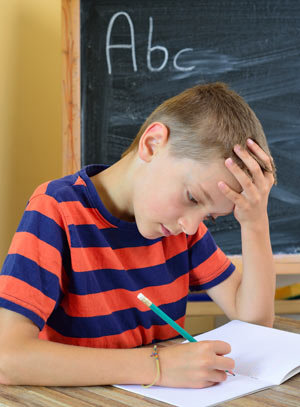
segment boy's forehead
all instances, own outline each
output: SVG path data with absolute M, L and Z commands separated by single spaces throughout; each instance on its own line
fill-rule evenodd
M 222 180 L 226 182 L 235 190 L 239 189 L 241 192 L 241 187 L 239 183 L 235 177 L 231 173 L 225 165 L 225 159 L 219 159 L 203 166 L 199 165 L 199 172 L 196 176 L 203 181 L 204 176 L 206 181 L 214 183 L 217 179 Z
M 218 182 L 223 181 L 232 189 L 239 193 L 242 192 L 242 188 L 237 180 L 230 172 L 225 166 L 224 161 L 219 160 L 219 161 L 210 163 L 203 165 L 199 164 L 194 167 L 194 171 L 191 171 L 189 175 L 190 180 L 194 185 L 200 193 L 206 197 L 208 201 L 214 201 L 215 195 L 222 194 L 218 187 Z
M 224 181 L 230 187 L 237 192 L 241 192 L 242 190 L 241 186 L 237 180 L 225 166 L 225 159 L 216 158 L 208 162 L 203 162 L 188 158 L 174 159 L 173 157 L 175 166 L 183 178 L 185 183 L 191 184 L 199 190 L 210 201 L 211 195 L 209 191 L 212 189 L 218 189 L 217 183 L 220 181 Z

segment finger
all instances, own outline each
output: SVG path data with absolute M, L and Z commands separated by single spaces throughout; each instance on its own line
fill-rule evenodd
M 235 365 L 235 363 L 233 359 L 229 357 L 220 356 L 216 356 L 216 360 L 214 368 L 219 370 L 226 371 L 231 371 L 234 369 Z
M 205 382 L 201 382 L 201 384 L 199 388 L 202 388 L 211 387 L 219 383 L 220 382 L 206 381 Z
M 259 186 L 263 185 L 264 181 L 264 174 L 262 168 L 256 159 L 252 156 L 244 149 L 241 146 L 237 145 L 234 148 L 234 150 L 235 154 L 242 160 L 249 170 L 252 176 L 253 180 L 254 183 L 258 186 Z M 237 172 L 238 171 L 235 166 L 240 167 L 236 164 L 231 166 L 233 170 L 235 168 Z M 244 171 L 242 171 L 245 175 Z
M 238 193 L 230 188 L 225 182 L 221 181 L 217 184 L 222 193 L 231 201 L 236 205 L 239 205 L 244 198 L 240 193 Z
M 252 140 L 253 139 L 247 139 L 247 146 L 249 147 L 250 151 L 254 153 L 257 158 L 262 162 L 265 164 L 260 166 L 262 166 L 264 171 L 272 173 L 273 172 L 273 168 L 272 167 L 273 161 L 272 157 L 267 154 L 262 148 L 258 146 L 259 145 Z
M 231 352 L 231 347 L 229 343 L 223 341 L 217 340 L 216 340 L 211 341 L 211 342 L 213 346 L 213 351 L 214 351 L 216 355 L 225 355 Z
M 224 370 L 220 370 L 214 369 L 210 371 L 208 375 L 208 381 L 210 382 L 219 383 L 225 381 L 227 378 L 228 377 Z
M 268 154 L 256 143 L 251 139 L 247 139 L 247 147 L 248 145 L 250 155 L 257 161 L 262 171 L 264 178 L 268 180 L 268 183 L 271 187 L 274 183 L 275 181 L 275 172 L 274 174 L 275 168 L 273 158 Z
M 265 188 L 269 189 L 273 185 L 275 180 L 272 166 L 271 161 L 271 157 L 266 154 L 256 143 L 252 143 L 255 144 L 255 148 L 257 149 L 258 155 L 254 155 L 251 151 L 247 151 L 239 146 L 235 146 L 234 149 L 235 152 L 248 168 L 252 176 L 252 181 L 259 189 L 264 190 Z M 235 166 L 239 167 L 236 163 Z M 248 186 L 252 186 L 249 183 Z M 227 164 L 227 168 L 229 168 Z M 231 168 L 234 169 L 235 167 Z
M 234 162 L 232 158 L 229 158 L 225 160 L 225 165 L 231 173 L 237 180 L 241 186 L 244 191 L 248 192 L 252 189 L 254 189 L 254 184 L 250 177 Z M 260 182 L 264 181 L 263 180 L 263 175 L 261 170 L 259 166 L 255 161 L 256 160 L 252 159 L 256 166 L 257 166 L 257 170 L 261 173 L 261 178 Z M 251 158 L 249 154 L 247 153 L 250 158 Z M 245 161 L 243 162 L 247 165 Z

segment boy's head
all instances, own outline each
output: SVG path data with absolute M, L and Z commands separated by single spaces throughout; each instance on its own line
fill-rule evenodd
M 136 137 L 128 149 L 124 152 L 123 156 L 133 151 L 137 151 L 140 139 L 149 126 L 155 122 L 161 122 L 167 127 L 169 134 L 169 144 L 170 152 L 174 157 L 183 158 L 190 158 L 204 163 L 208 163 L 217 158 L 225 159 L 230 157 L 248 174 L 247 168 L 234 152 L 233 147 L 238 144 L 247 149 L 249 153 L 258 161 L 263 170 L 267 170 L 262 163 L 247 148 L 246 141 L 249 138 L 253 139 L 269 156 L 270 154 L 265 135 L 261 125 L 255 114 L 245 101 L 235 92 L 229 89 L 227 85 L 218 82 L 210 84 L 195 86 L 167 100 L 154 110 L 141 127 Z M 276 182 L 276 170 L 272 161 L 272 171 Z

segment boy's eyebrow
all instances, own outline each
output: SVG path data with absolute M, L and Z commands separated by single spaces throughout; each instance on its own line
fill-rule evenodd
M 206 198 L 209 202 L 210 201 L 211 204 L 214 204 L 214 202 L 209 193 L 203 188 L 201 184 L 198 184 L 203 194 Z

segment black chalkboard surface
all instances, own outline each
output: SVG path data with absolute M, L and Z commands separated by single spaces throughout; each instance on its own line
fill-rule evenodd
M 166 99 L 196 84 L 218 81 L 223 81 L 244 97 L 262 122 L 278 171 L 278 185 L 272 189 L 269 206 L 271 237 L 274 253 L 300 254 L 300 2 L 296 0 L 187 0 L 183 2 L 175 0 L 105 0 L 82 0 L 80 8 L 81 68 L 81 164 L 100 163 L 110 164 L 119 159 L 121 154 L 135 136 L 141 124 L 157 105 Z M 216 225 L 209 227 L 217 242 L 227 254 L 241 254 L 239 226 L 232 216 L 217 219 Z

